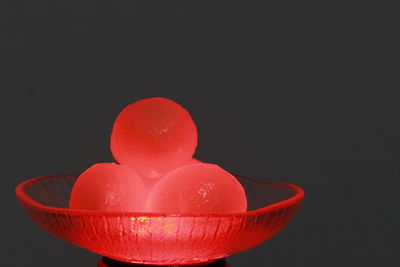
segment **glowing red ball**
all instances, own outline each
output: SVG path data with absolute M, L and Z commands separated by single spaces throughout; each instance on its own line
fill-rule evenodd
M 70 208 L 77 209 L 86 209 L 90 210 L 136 212 L 144 210 L 145 197 L 147 192 L 141 177 L 134 171 L 127 167 L 112 163 L 100 163 L 92 166 L 82 173 L 78 178 L 73 187 L 69 201 Z
M 150 192 L 152 188 L 153 188 L 155 184 L 159 182 L 163 177 L 157 177 L 151 178 L 147 177 L 143 179 L 144 184 L 145 184 L 148 191 L 149 192 Z M 194 158 L 193 158 L 188 161 L 182 164 L 181 167 L 186 165 L 195 164 L 201 163 L 202 162 Z
M 245 192 L 241 184 L 231 174 L 214 164 L 199 163 L 184 166 L 169 173 L 158 182 L 149 193 L 146 204 L 146 209 L 151 212 L 182 213 L 196 214 L 215 213 L 236 213 L 245 212 L 247 208 L 247 202 Z
M 203 163 L 201 161 L 194 158 L 193 158 L 189 161 L 188 165 L 190 164 Z
M 166 173 L 190 161 L 195 151 L 197 144 L 197 129 L 189 113 L 181 106 L 175 102 L 165 98 L 158 97 L 141 100 L 129 105 L 119 114 L 114 124 L 111 136 L 111 150 L 114 157 L 120 164 L 126 165 L 138 172 L 144 177 L 155 178 L 160 178 Z

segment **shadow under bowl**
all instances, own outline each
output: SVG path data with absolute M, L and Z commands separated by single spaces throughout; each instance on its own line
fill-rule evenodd
M 248 206 L 248 212 L 229 214 L 179 214 L 157 213 L 109 212 L 68 209 L 69 198 L 72 188 L 77 176 L 57 175 L 34 178 L 19 184 L 16 189 L 16 194 L 25 211 L 33 221 L 50 234 L 60 239 L 104 256 L 120 261 L 142 264 L 163 265 L 188 265 L 208 262 L 247 250 L 265 241 L 278 232 L 292 219 L 299 207 L 304 197 L 304 191 L 297 186 L 285 183 L 269 183 L 260 181 L 234 174 L 246 191 Z

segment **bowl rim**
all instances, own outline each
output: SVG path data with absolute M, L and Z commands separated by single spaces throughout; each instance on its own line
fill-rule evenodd
M 252 182 L 268 185 L 283 186 L 291 189 L 294 191 L 294 195 L 287 199 L 256 209 L 238 213 L 227 213 L 223 214 L 219 213 L 204 213 L 200 214 L 192 213 L 194 214 L 186 213 L 166 213 L 144 212 L 123 212 L 86 210 L 65 208 L 56 207 L 44 205 L 31 198 L 25 191 L 26 187 L 39 181 L 58 177 L 71 178 L 76 178 L 80 175 L 62 174 L 49 175 L 32 178 L 18 184 L 15 189 L 15 193 L 18 199 L 26 205 L 32 206 L 36 209 L 51 213 L 68 215 L 93 216 L 122 217 L 208 217 L 232 217 L 256 215 L 274 211 L 288 207 L 296 204 L 300 204 L 304 198 L 304 190 L 298 186 L 290 183 L 274 182 L 267 182 L 232 173 L 231 174 L 242 179 L 246 179 Z

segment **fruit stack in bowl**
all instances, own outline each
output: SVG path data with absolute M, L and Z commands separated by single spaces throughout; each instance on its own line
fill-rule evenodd
M 188 111 L 174 101 L 159 96 L 138 101 L 125 107 L 115 120 L 111 136 L 111 151 L 117 163 L 97 163 L 87 169 L 79 176 L 74 185 L 71 193 L 69 205 L 71 209 L 77 209 L 128 212 L 141 212 L 187 214 L 209 214 L 238 213 L 245 212 L 247 208 L 246 194 L 242 186 L 233 175 L 215 164 L 203 163 L 193 158 L 197 145 L 197 128 Z

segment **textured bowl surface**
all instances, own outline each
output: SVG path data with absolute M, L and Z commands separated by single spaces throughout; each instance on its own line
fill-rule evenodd
M 251 248 L 265 241 L 278 232 L 293 218 L 303 199 L 304 193 L 302 189 L 294 185 L 283 183 L 267 183 L 244 177 L 239 175 L 235 175 L 245 189 L 248 202 L 248 211 L 243 213 L 229 214 L 180 214 L 105 212 L 69 209 L 68 204 L 72 187 L 77 177 L 64 175 L 56 175 L 31 179 L 20 184 L 16 188 L 17 196 L 23 207 L 31 219 L 47 232 L 63 240 L 107 257 L 121 261 L 144 264 L 165 265 L 179 265 L 200 263 L 228 256 Z

